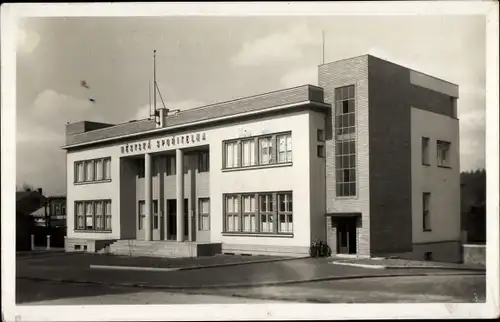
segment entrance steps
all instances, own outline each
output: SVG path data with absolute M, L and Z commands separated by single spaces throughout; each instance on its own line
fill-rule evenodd
M 207 243 L 187 242 L 165 241 L 152 241 L 130 240 L 118 240 L 108 246 L 107 253 L 118 255 L 140 257 L 188 257 L 211 256 L 221 253 L 221 243 Z

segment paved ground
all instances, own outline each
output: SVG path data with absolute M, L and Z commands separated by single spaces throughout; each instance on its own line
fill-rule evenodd
M 450 269 L 471 269 L 482 270 L 486 267 L 479 265 L 468 265 L 456 263 L 451 263 L 428 261 L 420 261 L 400 259 L 390 259 L 386 258 L 382 259 L 349 259 L 335 258 L 334 261 L 340 263 L 347 263 L 369 265 L 380 265 L 390 267 L 406 267 L 411 268 L 434 267 L 438 267 Z
M 316 282 L 292 285 L 262 287 L 210 290 L 202 293 L 237 296 L 248 298 L 275 299 L 303 302 L 342 303 L 425 303 L 438 302 L 471 303 L 485 302 L 486 282 L 484 276 L 470 275 L 459 276 L 455 275 L 445 275 L 441 276 L 430 276 L 420 277 L 406 276 L 348 280 Z
M 96 305 L 100 304 L 111 305 L 115 304 L 128 305 L 163 304 L 220 304 L 243 303 L 280 303 L 280 301 L 227 296 L 221 295 L 199 294 L 188 294 L 146 290 L 138 288 L 124 287 L 107 287 L 89 284 L 74 284 L 47 282 L 35 282 L 24 280 L 20 280 L 17 285 L 22 292 L 17 292 L 16 297 L 16 302 L 20 305 Z
M 93 264 L 101 264 L 106 265 L 122 260 L 130 266 L 137 266 L 141 259 L 121 259 L 109 256 L 80 254 L 73 255 L 41 256 L 30 258 L 21 258 L 17 260 L 16 270 L 18 278 L 43 279 L 71 281 L 85 281 L 95 283 L 131 286 L 137 285 L 175 289 L 239 286 L 243 285 L 250 286 L 265 283 L 281 283 L 291 281 L 301 281 L 339 277 L 375 275 L 404 275 L 448 272 L 444 270 L 414 270 L 410 269 L 400 270 L 377 270 L 355 267 L 335 265 L 331 264 L 331 259 L 315 259 L 311 258 L 249 264 L 236 266 L 207 268 L 194 270 L 162 272 L 148 271 L 108 270 L 89 268 Z M 182 265 L 183 260 L 185 265 L 191 266 L 193 262 L 204 260 L 208 262 L 216 260 L 213 258 L 190 260 L 186 259 L 163 261 L 163 265 Z M 143 264 L 149 261 L 162 262 L 157 259 L 145 259 Z M 238 256 L 226 256 L 236 261 Z

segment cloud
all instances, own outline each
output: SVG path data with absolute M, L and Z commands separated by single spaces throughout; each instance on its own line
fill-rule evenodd
M 277 32 L 261 38 L 245 42 L 239 53 L 231 59 L 231 63 L 236 66 L 256 66 L 268 63 L 271 64 L 277 62 L 296 60 L 303 57 L 303 50 L 308 46 L 321 44 L 321 32 L 317 32 L 304 25 L 299 25 L 291 28 L 283 32 Z
M 40 36 L 36 32 L 32 30 L 28 30 L 22 22 L 18 25 L 17 34 L 17 50 L 21 53 L 28 54 L 32 52 L 36 49 L 38 45 L 40 40 Z
M 188 99 L 188 100 L 179 101 L 173 102 L 165 102 L 166 107 L 171 110 L 185 110 L 193 108 L 200 107 L 205 105 L 205 103 L 197 100 Z M 136 120 L 144 119 L 149 117 L 151 108 L 148 104 L 139 108 L 135 116 Z
M 318 70 L 317 66 L 311 66 L 303 68 L 294 70 L 287 73 L 281 77 L 280 81 L 281 87 L 288 88 L 308 84 L 317 85 L 318 79 Z

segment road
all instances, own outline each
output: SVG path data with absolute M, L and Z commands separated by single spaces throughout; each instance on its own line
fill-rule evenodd
M 79 254 L 20 258 L 16 259 L 17 294 L 16 299 L 18 303 L 50 303 L 54 300 L 70 304 L 104 303 L 108 304 L 127 303 L 143 304 L 150 303 L 190 303 L 194 302 L 207 303 L 232 303 L 253 298 L 260 300 L 282 300 L 342 303 L 354 302 L 472 302 L 484 300 L 485 288 L 485 274 L 476 272 L 462 272 L 440 269 L 414 269 L 384 270 L 332 265 L 329 259 L 300 259 L 222 267 L 216 267 L 179 271 L 147 271 L 96 269 L 92 265 L 117 264 L 135 266 L 175 267 L 190 266 L 199 260 L 163 260 L 120 258 L 98 255 Z M 200 260 L 212 262 L 240 261 L 237 257 L 230 259 L 222 257 Z M 317 282 L 310 282 L 311 279 L 330 279 L 337 278 L 355 277 L 355 279 Z M 306 283 L 283 285 L 285 282 L 310 280 Z M 374 278 L 362 278 L 368 275 L 387 276 Z M 279 286 L 270 286 L 269 283 L 279 283 Z M 268 286 L 260 286 L 264 282 Z M 47 279 L 53 283 L 47 283 Z

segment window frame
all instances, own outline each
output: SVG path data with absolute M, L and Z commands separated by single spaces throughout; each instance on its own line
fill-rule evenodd
M 422 217 L 423 215 L 422 222 L 422 230 L 425 232 L 430 232 L 432 231 L 431 220 L 430 216 L 431 216 L 430 204 L 431 202 L 431 193 L 429 192 L 423 192 L 422 197 Z
M 200 173 L 209 172 L 210 170 L 210 156 L 209 151 L 200 151 L 198 154 L 198 172 Z
M 209 231 L 210 229 L 210 198 L 206 197 L 202 197 L 204 198 L 198 198 L 198 230 L 201 231 Z M 208 202 L 208 212 L 203 212 L 203 202 Z M 203 218 L 207 218 L 207 223 L 208 227 L 205 227 L 203 223 Z
M 422 161 L 422 165 L 428 166 L 432 165 L 430 163 L 430 138 L 428 137 L 422 137 L 421 140 L 421 147 Z
M 89 232 L 104 233 L 108 233 L 112 232 L 112 199 L 94 199 L 92 200 L 78 200 L 74 201 L 74 232 Z M 88 212 L 87 211 L 87 205 L 91 203 L 92 212 L 91 216 L 92 220 L 92 228 L 88 228 L 87 223 Z M 97 218 L 102 216 L 102 228 L 98 229 L 97 224 Z M 97 205 L 98 203 L 102 205 L 102 214 L 100 215 L 97 214 Z M 83 213 L 79 215 L 79 205 L 83 205 Z M 108 216 L 106 204 L 110 203 L 110 213 Z M 110 219 L 110 227 L 108 227 L 106 219 L 109 217 Z M 83 225 L 79 227 L 79 219 L 83 219 Z
M 436 143 L 436 152 L 437 166 L 443 168 L 451 168 L 450 156 L 451 148 L 451 142 L 442 140 L 437 140 Z M 443 152 L 445 156 L 445 159 L 443 159 Z
M 325 134 L 325 130 L 323 129 L 317 129 L 317 141 L 320 142 L 324 142 L 326 141 Z
M 236 139 L 230 139 L 222 141 L 223 148 L 222 151 L 223 154 L 222 159 L 222 170 L 240 170 L 271 167 L 276 166 L 284 166 L 293 164 L 293 138 L 292 131 L 284 131 L 282 132 L 278 132 L 254 136 L 243 137 Z M 248 142 L 249 141 L 253 141 L 254 153 L 254 164 L 244 165 L 243 158 L 244 154 L 243 147 L 244 142 Z M 288 141 L 291 148 L 290 150 L 286 149 L 285 152 L 285 160 L 281 162 L 279 160 L 279 141 L 278 141 L 281 136 L 285 136 L 285 142 L 288 147 Z M 229 145 L 235 146 L 238 150 L 236 154 L 238 163 L 234 166 L 234 159 L 232 166 L 228 166 L 227 158 Z M 272 147 L 265 147 L 268 149 L 270 158 L 268 163 L 262 163 L 262 155 L 261 142 L 266 138 Z M 286 157 L 290 154 L 290 158 Z
M 223 220 L 223 230 L 221 234 L 231 236 L 248 236 L 289 237 L 293 237 L 293 191 L 289 190 L 287 191 L 266 191 L 256 192 L 234 193 L 227 193 L 223 194 L 223 204 L 224 204 L 222 220 Z M 282 214 L 290 216 L 292 226 L 291 231 L 280 231 L 278 219 L 278 214 Z M 278 195 L 290 195 L 291 211 L 279 212 Z M 231 231 L 227 229 L 227 219 L 228 215 L 238 217 L 239 231 Z M 236 198 L 239 203 L 238 212 L 234 212 L 229 213 L 227 210 L 227 198 Z M 255 198 L 255 208 L 253 212 L 251 207 L 252 199 L 250 199 L 250 211 L 246 211 L 244 201 L 245 197 Z M 255 230 L 245 229 L 244 219 L 249 216 L 249 223 L 252 224 L 252 216 L 255 216 Z M 265 216 L 265 222 L 270 223 L 272 228 L 268 229 L 263 229 L 262 225 L 263 223 L 262 216 Z M 265 208 L 262 208 L 262 202 L 264 196 L 268 201 Z
M 111 182 L 111 156 L 107 157 L 103 157 L 85 160 L 81 160 L 75 161 L 73 166 L 74 172 L 73 180 L 74 185 L 78 185 L 96 183 Z M 97 179 L 97 166 L 100 161 L 102 179 Z M 88 168 L 87 164 L 91 164 L 90 168 L 92 169 L 92 179 L 88 181 Z M 107 162 L 109 162 L 109 171 L 108 178 L 106 178 L 106 172 L 105 170 Z M 79 166 L 82 165 L 82 179 L 80 182 L 80 171 Z

